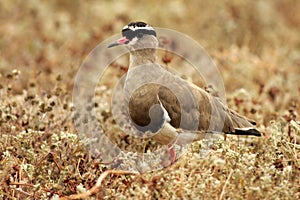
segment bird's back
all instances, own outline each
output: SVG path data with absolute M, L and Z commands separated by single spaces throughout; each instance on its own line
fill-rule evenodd
M 127 77 L 125 89 L 129 90 L 130 96 L 128 103 L 130 116 L 134 123 L 142 127 L 146 127 L 143 131 L 147 130 L 148 125 L 150 131 L 157 131 L 165 121 L 163 117 L 163 109 L 159 105 L 160 103 L 167 112 L 171 120 L 170 123 L 174 128 L 179 128 L 185 130 L 198 131 L 208 131 L 223 132 L 227 134 L 252 135 L 260 136 L 259 132 L 252 127 L 255 123 L 245 117 L 240 115 L 234 111 L 229 109 L 221 102 L 219 98 L 212 95 L 191 83 L 184 80 L 178 76 L 173 75 L 162 67 L 156 64 L 148 64 L 145 69 L 141 69 L 135 68 L 136 72 L 132 72 L 131 78 Z M 145 79 L 149 79 L 147 84 L 141 84 Z M 140 85 L 142 86 L 132 89 L 133 85 Z

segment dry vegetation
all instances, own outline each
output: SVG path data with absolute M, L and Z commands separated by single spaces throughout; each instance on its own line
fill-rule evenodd
M 146 1 L 139 3 L 132 0 L 126 1 L 54 1 L 0 1 L 0 183 L 0 199 L 53 199 L 87 191 L 95 185 L 98 177 L 110 168 L 91 158 L 78 137 L 72 119 L 72 87 L 74 77 L 83 59 L 98 43 L 116 33 L 129 21 L 142 20 L 158 27 L 165 27 L 177 30 L 189 35 L 203 45 L 215 61 L 223 77 L 227 94 L 227 102 L 230 107 L 256 120 L 264 136 L 260 138 L 227 136 L 226 140 L 219 141 L 213 151 L 205 158 L 199 158 L 201 142 L 195 142 L 184 156 L 173 165 L 162 170 L 136 175 L 109 174 L 103 179 L 98 192 L 91 197 L 98 199 L 300 199 L 300 107 L 299 103 L 300 83 L 300 2 L 296 0 L 276 1 L 252 1 L 236 0 L 214 1 Z M 103 99 L 98 104 L 100 114 L 99 119 L 107 129 L 116 126 Z M 106 88 L 98 91 L 102 96 L 110 92 L 112 86 L 108 84 Z M 116 78 L 125 72 L 115 70 Z

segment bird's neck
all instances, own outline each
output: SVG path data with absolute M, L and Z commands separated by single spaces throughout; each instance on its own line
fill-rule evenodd
M 145 49 L 135 50 L 130 52 L 130 63 L 129 68 L 132 68 L 146 64 L 148 64 L 155 63 L 156 59 L 156 49 L 148 48 L 149 49 Z

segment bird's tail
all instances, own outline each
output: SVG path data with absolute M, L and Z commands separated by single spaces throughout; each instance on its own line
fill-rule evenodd
M 224 134 L 242 135 L 249 135 L 256 136 L 260 137 L 261 135 L 261 134 L 257 129 L 253 128 L 235 128 L 234 131 L 228 132 Z
M 227 120 L 229 120 L 232 126 L 231 127 L 233 128 L 224 131 L 226 135 L 227 134 L 240 135 L 244 135 L 261 136 L 261 134 L 255 127 L 256 123 L 254 121 L 247 118 L 238 114 L 238 113 L 232 110 L 228 110 L 227 115 Z

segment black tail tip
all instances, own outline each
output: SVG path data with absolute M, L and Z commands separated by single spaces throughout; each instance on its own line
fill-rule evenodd
M 251 129 L 235 129 L 235 131 L 227 134 L 242 135 L 250 135 L 254 136 L 261 137 L 262 135 L 259 131 L 253 128 L 249 128 Z

